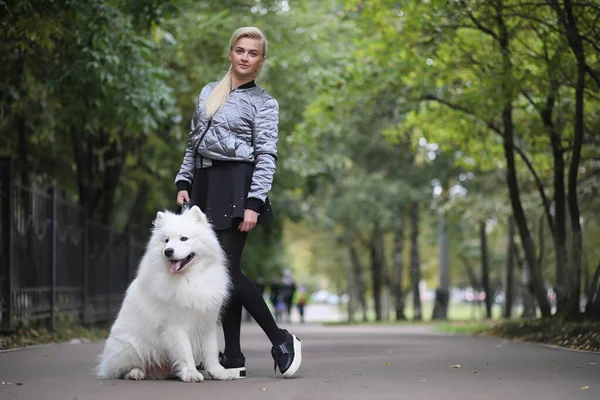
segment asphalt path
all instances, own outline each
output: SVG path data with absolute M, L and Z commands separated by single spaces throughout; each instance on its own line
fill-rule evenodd
M 301 339 L 303 346 L 303 363 L 295 379 L 283 379 L 274 372 L 268 339 L 254 323 L 243 324 L 242 345 L 247 361 L 248 379 L 226 382 L 207 380 L 201 383 L 185 383 L 177 381 L 152 381 L 98 380 L 93 375 L 93 368 L 104 343 L 57 344 L 0 353 L 0 400 L 55 400 L 138 399 L 147 400 L 170 399 L 278 399 L 334 399 L 347 400 L 412 399 L 559 400 L 600 399 L 600 355 L 546 347 L 541 345 L 490 338 L 445 335 L 433 332 L 427 326 L 323 326 L 317 323 L 283 325 Z

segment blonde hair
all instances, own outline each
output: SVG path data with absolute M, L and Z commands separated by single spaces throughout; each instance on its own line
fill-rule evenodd
M 210 120 L 226 101 L 232 89 L 232 68 L 230 64 L 227 72 L 219 82 L 207 98 L 205 106 L 206 114 Z M 239 39 L 244 38 L 258 39 L 262 46 L 262 59 L 265 60 L 267 55 L 267 41 L 261 30 L 255 27 L 241 27 L 234 32 L 231 38 L 229 46 L 229 51 L 231 51 Z M 262 70 L 262 64 L 260 64 L 256 72 L 256 76 L 258 77 Z

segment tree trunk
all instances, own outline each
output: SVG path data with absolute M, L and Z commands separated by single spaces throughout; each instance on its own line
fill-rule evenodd
M 382 283 L 382 320 L 390 321 L 390 312 L 391 282 L 389 270 L 386 257 L 385 244 L 385 232 L 379 228 L 377 240 L 377 254 L 380 267 Z
M 364 269 L 362 265 L 356 249 L 354 245 L 350 244 L 348 247 L 353 273 L 353 281 L 355 284 L 355 286 L 357 297 L 362 309 L 362 318 L 365 323 L 368 319 L 367 314 L 367 307 L 365 295 L 366 290 L 366 286 L 364 281 L 363 272 Z
M 535 303 L 535 299 L 529 277 L 529 270 L 523 261 L 519 251 L 519 248 L 515 242 L 514 247 L 515 251 L 514 256 L 521 272 L 520 297 L 521 297 L 523 309 L 522 308 L 521 318 L 535 318 L 537 315 L 537 308 Z
M 419 217 L 419 204 L 416 202 L 412 202 L 410 209 L 411 241 L 411 280 L 413 296 L 414 320 L 422 320 L 422 313 L 419 284 L 421 279 L 419 245 L 418 241 L 419 237 L 419 226 L 420 222 Z
M 372 289 L 375 311 L 375 315 L 376 321 L 382 321 L 382 316 L 381 291 L 383 267 L 380 256 L 380 230 L 378 226 L 376 226 L 373 233 L 370 246 Z
M 582 293 L 586 296 L 586 300 L 588 298 L 590 297 L 588 295 L 591 291 L 591 279 L 592 281 L 591 273 L 590 269 L 586 267 L 586 268 L 583 269 L 582 274 Z M 587 264 L 586 259 L 583 260 L 584 264 Z M 587 304 L 587 300 L 586 301 L 586 305 Z M 585 308 L 584 311 L 585 313 Z
M 514 231 L 515 231 L 513 218 L 511 216 L 508 221 L 507 253 L 506 275 L 505 292 L 505 304 L 503 316 L 504 318 L 509 319 L 512 317 L 512 313 L 514 294 L 514 260 L 515 254 Z
M 20 185 L 28 189 L 30 185 L 30 168 L 31 164 L 29 161 L 29 149 L 27 137 L 26 127 L 26 123 L 25 118 L 20 115 L 16 117 L 15 124 L 18 135 L 18 161 L 20 180 Z
M 404 209 L 400 206 L 397 211 L 394 229 L 393 246 L 393 266 L 394 274 L 393 287 L 395 302 L 395 308 L 396 320 L 407 320 L 404 311 L 403 277 L 404 271 L 403 257 L 404 247 Z
M 347 321 L 350 323 L 354 322 L 355 306 L 357 294 L 356 291 L 356 286 L 354 280 L 352 268 L 352 264 L 351 260 L 346 260 L 345 262 L 346 270 L 346 274 L 347 288 L 346 292 L 348 293 L 347 314 L 348 313 Z
M 487 244 L 486 221 L 482 220 L 480 223 L 480 244 L 481 250 L 482 284 L 483 290 L 485 294 L 485 298 L 486 318 L 491 320 L 492 316 L 492 301 L 493 293 L 491 293 L 490 283 L 489 276 L 489 270 L 488 253 Z
M 383 280 L 381 302 L 382 300 L 382 321 L 389 321 L 391 320 L 390 316 L 391 312 L 391 290 L 389 282 L 390 282 L 389 278 L 384 277 Z
M 568 304 L 566 306 L 566 313 L 570 316 L 576 316 L 580 314 L 580 298 L 582 251 L 582 234 L 580 222 L 580 214 L 577 190 L 578 175 L 584 131 L 584 95 L 585 73 L 585 57 L 579 37 L 577 49 L 574 50 L 578 59 L 577 78 L 575 97 L 574 136 L 573 149 L 568 174 L 568 194 L 569 214 L 571 222 L 571 266 L 569 274 L 572 278 L 571 290 L 569 294 Z
M 140 210 L 144 208 L 148 200 L 148 196 L 150 189 L 149 183 L 145 180 L 141 182 L 130 210 L 128 213 L 126 222 L 125 223 L 125 231 L 142 232 L 145 230 L 146 223 L 139 219 Z M 134 217 L 137 215 L 138 217 Z
M 70 126 L 69 132 L 73 149 L 73 154 L 76 167 L 77 183 L 79 198 L 79 203 L 83 209 L 87 210 L 87 215 L 91 216 L 90 211 L 90 188 L 92 176 L 91 169 L 92 158 L 91 153 L 91 146 L 87 140 L 83 140 L 78 134 L 76 126 Z
M 600 319 L 600 262 L 597 267 L 593 277 L 590 283 L 587 294 L 587 302 L 585 311 L 586 317 L 593 319 Z
M 90 218 L 109 226 L 112 224 L 115 210 L 115 197 L 117 189 L 120 185 L 121 177 L 125 167 L 125 160 L 135 146 L 134 139 L 126 140 L 125 135 L 121 134 L 122 140 L 118 141 L 111 138 L 109 134 L 101 130 L 82 136 L 74 125 L 70 129 L 70 133 L 77 174 L 77 180 L 79 195 L 79 203 L 87 211 Z
M 445 217 L 442 212 L 439 212 L 439 286 L 436 292 L 435 302 L 432 319 L 443 320 L 447 320 L 448 316 L 449 296 L 449 272 L 450 268 L 449 259 L 449 239 L 447 229 L 447 223 Z
M 574 137 L 572 154 L 568 174 L 568 202 L 571 227 L 571 251 L 569 275 L 573 278 L 569 297 L 564 311 L 567 316 L 576 316 L 580 314 L 581 273 L 582 253 L 582 235 L 580 221 L 580 215 L 577 192 L 577 186 L 579 167 L 584 134 L 584 99 L 586 64 L 586 56 L 581 35 L 578 30 L 577 23 L 573 10 L 572 0 L 564 0 L 564 10 L 557 0 L 552 0 L 553 6 L 557 15 L 558 23 L 564 27 L 568 42 L 577 61 L 577 74 L 575 90 Z
M 513 109 L 512 100 L 512 63 L 510 59 L 509 34 L 503 18 L 502 2 L 497 6 L 497 16 L 499 31 L 499 42 L 502 53 L 502 62 L 504 77 L 501 85 L 504 101 L 502 113 L 503 137 L 503 148 L 506 161 L 506 178 L 513 213 L 529 269 L 529 277 L 533 287 L 536 298 L 543 316 L 547 317 L 551 316 L 551 309 L 546 290 L 536 258 L 535 247 L 527 222 L 526 216 L 521 201 L 514 154 L 514 125 L 512 113 Z
M 469 281 L 469 283 L 474 290 L 478 290 L 481 288 L 481 284 L 478 279 L 475 273 L 475 269 L 474 267 L 468 258 L 463 255 L 459 254 L 458 256 L 461 261 L 463 265 Z
M 564 313 L 568 307 L 567 300 L 570 296 L 572 288 L 571 277 L 567 270 L 567 248 L 565 184 L 564 179 L 565 165 L 563 156 L 564 150 L 562 144 L 562 138 L 555 125 L 553 119 L 553 115 L 555 100 L 558 90 L 558 83 L 555 79 L 551 79 L 550 92 L 547 97 L 545 106 L 541 113 L 542 120 L 548 132 L 552 149 L 553 161 L 554 211 L 555 216 L 553 221 L 551 215 L 547 217 L 550 229 L 553 235 L 556 258 L 556 281 L 555 290 L 557 297 L 557 313 Z
M 20 184 L 25 190 L 17 190 L 19 204 L 14 207 L 23 208 L 23 215 L 26 217 L 33 217 L 33 213 L 35 200 L 27 189 L 31 189 L 31 177 L 29 157 L 29 145 L 26 121 L 22 115 L 18 115 L 15 121 L 15 125 L 18 136 L 18 163 Z M 23 251 L 19 254 L 22 257 L 21 262 L 25 265 L 34 265 L 34 253 L 30 250 L 34 249 L 37 241 L 35 229 L 27 229 L 25 235 L 26 243 L 24 248 L 30 251 Z M 34 279 L 34 274 L 29 274 L 19 268 L 14 268 L 12 280 L 18 284 L 26 284 L 21 278 L 30 279 Z M 13 193 L 8 193 L 10 199 Z

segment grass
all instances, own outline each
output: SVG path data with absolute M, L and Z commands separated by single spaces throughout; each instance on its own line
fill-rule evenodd
M 395 324 L 400 323 L 404 324 L 411 323 L 415 323 L 419 324 L 426 323 L 431 320 L 434 305 L 434 301 L 422 301 L 422 321 L 414 321 L 414 311 L 410 299 L 404 308 L 406 320 L 397 322 L 394 320 L 395 312 L 391 311 L 389 313 L 392 319 L 385 320 L 381 322 L 375 322 L 375 314 L 371 309 L 367 314 L 368 324 L 376 323 L 379 324 Z M 448 320 L 453 321 L 485 321 L 485 309 L 484 305 L 457 303 L 452 302 L 449 306 L 448 311 Z M 501 319 L 502 309 L 500 305 L 493 305 L 492 310 L 492 320 L 497 320 Z M 354 324 L 363 324 L 362 319 L 362 314 L 358 311 L 355 315 L 355 322 L 350 323 L 346 322 L 329 323 L 335 325 Z M 519 310 L 515 310 L 515 315 L 519 314 Z
M 441 332 L 459 334 L 482 334 L 486 332 L 499 322 L 489 321 L 448 321 L 446 322 L 441 322 L 435 323 L 435 329 Z

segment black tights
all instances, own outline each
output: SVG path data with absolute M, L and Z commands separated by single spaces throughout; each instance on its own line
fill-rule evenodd
M 240 339 L 242 305 L 246 309 L 264 331 L 273 345 L 282 343 L 285 337 L 278 327 L 267 305 L 256 287 L 242 271 L 241 266 L 241 258 L 248 232 L 240 232 L 237 228 L 237 224 L 235 226 L 226 230 L 220 230 L 216 231 L 220 243 L 229 261 L 229 270 L 233 285 L 233 293 L 229 300 L 224 307 L 222 314 L 222 321 L 225 343 L 224 354 L 229 358 L 235 358 L 241 356 Z

